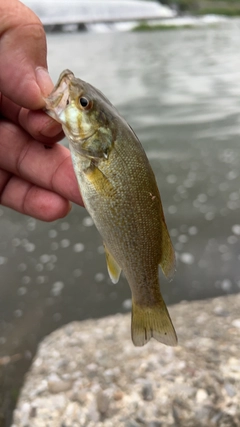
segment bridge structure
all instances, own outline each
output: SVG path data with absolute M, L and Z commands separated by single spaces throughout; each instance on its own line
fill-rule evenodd
M 134 0 L 39 0 L 20 0 L 26 5 L 32 9 L 40 18 L 44 26 L 58 26 L 71 24 L 84 25 L 88 24 L 107 23 L 154 20 L 170 18 L 175 17 L 175 12 L 168 7 L 154 1 Z

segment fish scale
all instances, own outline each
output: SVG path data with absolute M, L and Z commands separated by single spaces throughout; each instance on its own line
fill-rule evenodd
M 82 80 L 75 77 L 71 71 L 65 70 L 61 74 L 53 91 L 46 100 L 46 112 L 60 123 L 69 141 L 74 169 L 85 206 L 103 239 L 108 271 L 113 282 L 117 283 L 122 269 L 132 292 L 132 321 L 131 332 L 134 345 L 141 346 L 147 343 L 151 337 L 167 345 L 177 345 L 177 337 L 166 306 L 160 291 L 158 273 L 159 264 L 165 275 L 170 278 L 175 269 L 175 256 L 165 221 L 160 196 L 155 177 L 144 150 L 133 130 L 101 92 Z

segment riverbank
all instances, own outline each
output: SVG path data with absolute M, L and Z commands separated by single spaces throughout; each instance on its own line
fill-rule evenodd
M 240 337 L 240 294 L 202 301 L 186 302 L 170 307 L 170 312 L 178 334 L 179 344 L 176 348 L 167 347 L 152 340 L 149 344 L 142 348 L 134 348 L 130 338 L 130 314 L 110 316 L 102 319 L 71 323 L 57 330 L 44 339 L 40 345 L 35 359 L 25 381 L 14 416 L 13 427 L 83 427 L 110 427 L 114 426 L 131 427 L 163 427 L 174 426 L 195 427 L 218 426 L 231 427 L 240 425 L 240 364 L 239 359 Z
M 191 30 L 205 28 L 207 27 L 212 28 L 217 28 L 220 30 L 230 24 L 239 25 L 239 19 L 235 19 L 225 16 L 215 14 L 199 15 L 193 15 L 189 14 L 180 15 L 175 18 L 169 20 L 154 21 L 142 22 L 136 25 L 132 30 L 134 32 L 164 31 L 173 30 L 179 30 L 186 29 Z
M 171 0 L 164 0 L 163 3 L 171 7 L 172 5 L 181 13 L 190 13 L 194 15 L 204 15 L 209 14 L 229 16 L 232 17 L 240 15 L 240 0 L 174 0 L 174 2 Z

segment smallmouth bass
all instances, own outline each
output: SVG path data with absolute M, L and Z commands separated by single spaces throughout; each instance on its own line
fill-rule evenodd
M 158 268 L 159 264 L 166 277 L 171 277 L 175 268 L 175 259 L 174 252 L 165 221 L 159 192 L 154 174 L 140 142 L 132 129 L 106 97 L 98 90 L 84 81 L 75 77 L 71 70 L 64 70 L 61 74 L 55 88 L 46 100 L 46 113 L 62 124 L 63 130 L 69 141 L 74 169 L 84 203 L 103 239 L 108 271 L 112 282 L 117 283 L 122 269 L 132 291 L 132 340 L 135 346 L 141 346 L 147 343 L 151 337 L 167 345 L 173 346 L 177 344 L 177 337 L 159 287 Z

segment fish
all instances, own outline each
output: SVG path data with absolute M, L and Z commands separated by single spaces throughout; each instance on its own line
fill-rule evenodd
M 154 174 L 146 154 L 137 136 L 131 127 L 102 92 L 90 84 L 78 78 L 69 70 L 63 70 L 52 92 L 45 100 L 45 112 L 60 123 L 69 142 L 73 165 L 83 202 L 102 238 L 105 251 L 108 273 L 113 283 L 117 283 L 122 270 L 131 289 L 132 299 L 131 335 L 134 346 L 144 346 L 152 337 L 166 345 L 173 346 L 177 345 L 177 336 L 165 303 L 160 291 L 159 278 L 159 264 L 166 278 L 171 278 L 175 271 L 175 255 L 165 220 L 160 195 Z

